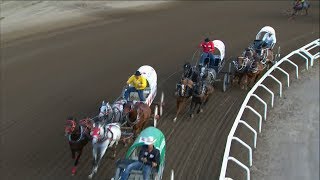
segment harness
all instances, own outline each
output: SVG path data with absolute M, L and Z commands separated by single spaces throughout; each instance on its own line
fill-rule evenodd
M 245 72 L 246 69 L 247 71 L 247 65 L 248 61 L 252 61 L 247 57 L 243 57 L 243 59 L 244 59 L 242 64 L 240 65 L 238 61 L 232 61 L 237 71 L 241 73 Z
M 111 132 L 111 127 L 114 125 L 109 125 L 108 127 L 104 126 L 104 132 L 105 130 L 103 137 L 102 138 L 98 138 L 98 142 L 103 142 L 107 140 L 112 140 L 114 135 L 112 131 Z M 108 138 L 108 132 L 112 133 L 111 134 L 111 136 L 112 137 Z
M 129 116 L 130 113 L 134 107 L 134 104 L 132 104 L 129 112 L 124 115 L 124 116 L 126 119 L 126 123 L 130 124 L 128 125 L 132 127 L 133 126 L 137 124 L 138 124 L 138 123 L 140 119 L 139 117 L 138 119 L 138 109 L 137 112 L 137 117 L 135 121 L 134 122 L 130 121 Z
M 71 135 L 73 134 L 69 134 L 68 137 L 68 141 L 72 143 L 76 143 L 82 140 L 83 138 L 83 133 L 84 131 L 82 126 L 80 126 L 80 137 L 75 141 L 71 139 Z

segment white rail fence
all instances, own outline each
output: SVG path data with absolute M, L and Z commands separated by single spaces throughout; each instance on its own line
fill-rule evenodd
M 234 162 L 241 167 L 246 171 L 246 179 L 250 180 L 250 169 L 248 168 L 252 166 L 252 148 L 247 144 L 243 141 L 234 135 L 239 123 L 245 125 L 248 129 L 254 133 L 254 148 L 256 148 L 257 134 L 256 130 L 247 123 L 242 118 L 243 113 L 246 109 L 251 111 L 259 117 L 259 133 L 261 133 L 262 119 L 266 120 L 267 112 L 267 103 L 256 94 L 255 95 L 256 88 L 260 87 L 264 89 L 270 93 L 271 97 L 271 107 L 273 107 L 274 99 L 274 92 L 261 83 L 268 77 L 271 77 L 275 82 L 279 84 L 279 94 L 282 98 L 282 82 L 272 75 L 270 74 L 276 69 L 281 71 L 287 78 L 287 84 L 288 88 L 290 84 L 289 85 L 290 76 L 286 71 L 278 66 L 284 62 L 287 62 L 293 65 L 296 69 L 296 78 L 298 79 L 299 75 L 298 66 L 289 59 L 291 56 L 298 55 L 305 60 L 306 69 L 309 70 L 309 63 L 312 67 L 315 60 L 320 57 L 319 49 L 316 54 L 311 54 L 310 50 L 320 46 L 320 39 L 318 39 L 290 53 L 279 61 L 267 71 L 248 93 L 241 107 L 232 127 L 228 136 L 224 154 L 220 175 L 219 180 L 232 179 L 226 176 L 227 167 L 229 160 Z M 248 149 L 249 153 L 249 167 L 230 155 L 230 150 L 233 139 L 241 144 Z M 263 116 L 259 113 L 253 108 L 247 104 L 251 97 L 255 97 L 259 101 L 264 104 L 264 111 Z

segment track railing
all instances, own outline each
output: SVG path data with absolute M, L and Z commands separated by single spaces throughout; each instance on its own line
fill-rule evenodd
M 271 94 L 271 107 L 273 107 L 274 99 L 274 92 L 261 83 L 267 78 L 270 77 L 279 84 L 279 94 L 282 98 L 282 82 L 272 75 L 270 74 L 276 69 L 283 73 L 287 78 L 287 86 L 290 86 L 289 82 L 290 78 L 289 73 L 278 66 L 284 62 L 287 62 L 293 65 L 296 69 L 296 77 L 298 80 L 299 76 L 298 65 L 292 62 L 289 58 L 295 55 L 299 55 L 301 57 L 305 60 L 306 69 L 309 70 L 309 64 L 313 67 L 314 61 L 320 57 L 319 51 L 315 54 L 311 54 L 310 50 L 320 46 L 320 39 L 318 39 L 290 53 L 284 57 L 280 60 L 268 70 L 252 88 L 248 93 L 241 107 L 232 127 L 228 136 L 223 159 L 219 180 L 232 179 L 226 176 L 227 166 L 229 161 L 233 161 L 239 166 L 243 168 L 246 172 L 246 179 L 250 180 L 250 169 L 248 168 L 252 166 L 252 148 L 246 143 L 234 135 L 239 123 L 245 125 L 248 129 L 254 133 L 254 148 L 256 148 L 257 134 L 256 130 L 247 123 L 242 119 L 243 112 L 247 109 L 252 111 L 259 119 L 259 133 L 261 133 L 262 117 L 266 122 L 267 108 L 267 103 L 254 93 L 258 87 L 261 87 L 267 91 Z M 249 153 L 249 167 L 241 162 L 233 156 L 230 156 L 230 151 L 231 145 L 233 140 L 235 140 L 248 149 Z M 247 105 L 251 97 L 255 97 L 259 101 L 264 104 L 264 112 L 263 116 L 250 106 Z

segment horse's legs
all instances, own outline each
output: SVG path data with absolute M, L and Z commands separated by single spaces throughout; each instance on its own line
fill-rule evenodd
M 195 103 L 193 98 L 195 97 L 192 97 L 192 98 L 189 110 L 189 115 L 192 119 L 194 110 L 195 106 Z
M 262 71 L 259 71 L 261 72 L 257 72 L 259 73 L 257 74 L 255 79 L 254 82 L 255 84 L 262 75 Z
M 134 133 L 133 137 L 134 139 L 138 136 L 139 132 L 139 128 L 137 124 L 133 126 L 133 133 Z
M 210 98 L 210 95 L 208 95 L 205 100 L 203 104 L 203 107 L 206 106 L 206 105 Z
M 95 173 L 97 165 L 97 159 L 98 155 L 97 152 L 98 154 L 97 147 L 93 147 L 93 152 L 92 150 L 93 154 L 93 158 L 92 169 L 91 173 L 88 177 L 91 179 Z
M 118 141 L 119 140 L 117 140 L 114 145 L 112 149 L 113 151 L 113 155 L 112 159 L 115 159 L 117 153 L 116 148 L 117 150 Z
M 71 151 L 72 159 L 75 159 L 75 149 L 74 151 L 71 147 Z
M 197 113 L 199 113 L 203 111 L 202 108 L 203 105 L 202 98 L 200 102 L 196 104 L 198 107 Z
M 241 83 L 243 76 L 244 78 L 244 74 L 242 72 L 238 77 L 238 85 L 241 86 L 241 85 L 242 81 Z
M 74 165 L 72 169 L 72 175 L 75 175 L 77 166 L 81 155 L 82 153 L 82 148 L 78 153 L 78 154 L 75 160 Z
M 182 101 L 177 100 L 177 107 L 176 105 L 177 109 L 177 110 L 175 118 L 174 117 L 173 121 L 176 122 L 178 115 L 180 112 L 182 107 L 181 107 L 183 103 Z
M 239 78 L 239 84 L 241 89 L 244 89 L 245 87 L 247 76 L 248 75 L 243 75 L 242 75 L 240 80 Z

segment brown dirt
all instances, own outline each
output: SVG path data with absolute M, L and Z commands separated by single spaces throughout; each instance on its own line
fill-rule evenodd
M 1 71 L 2 79 L 1 88 L 2 92 L 1 147 L 1 180 L 86 179 L 91 167 L 91 145 L 87 146 L 80 162 L 76 177 L 70 177 L 72 163 L 70 151 L 63 133 L 65 118 L 69 115 L 74 115 L 80 118 L 87 115 L 92 116 L 96 114 L 100 103 L 103 99 L 111 101 L 118 96 L 128 76 L 144 63 L 154 67 L 158 74 L 159 92 L 164 91 L 166 104 L 164 114 L 159 123 L 159 127 L 164 133 L 167 139 L 166 167 L 163 179 L 169 179 L 171 169 L 175 169 L 175 179 L 181 180 L 190 179 L 218 179 L 227 136 L 244 98 L 247 93 L 234 86 L 225 93 L 221 92 L 221 84 L 218 84 L 215 92 L 203 114 L 196 115 L 192 120 L 183 115 L 176 123 L 172 122 L 175 112 L 174 88 L 178 79 L 179 71 L 185 61 L 189 61 L 199 42 L 206 36 L 224 41 L 226 45 L 226 59 L 236 56 L 252 41 L 259 29 L 267 24 L 275 28 L 277 35 L 276 47 L 281 46 L 281 53 L 284 55 L 319 37 L 319 15 L 318 2 L 315 2 L 308 16 L 300 16 L 291 22 L 282 12 L 289 8 L 290 2 L 261 2 L 249 1 L 243 2 L 220 1 L 216 2 L 184 2 L 166 9 L 110 15 L 100 13 L 95 16 L 122 20 L 111 24 L 93 25 L 84 29 L 60 30 L 58 34 L 43 34 L 2 46 L 2 67 Z M 95 179 L 110 179 L 115 170 L 115 161 L 110 159 L 109 151 L 105 156 Z M 228 173 L 241 177 L 241 173 L 230 166 Z M 126 149 L 120 145 L 118 158 L 122 157 Z M 233 146 L 232 151 L 242 153 L 238 146 Z

